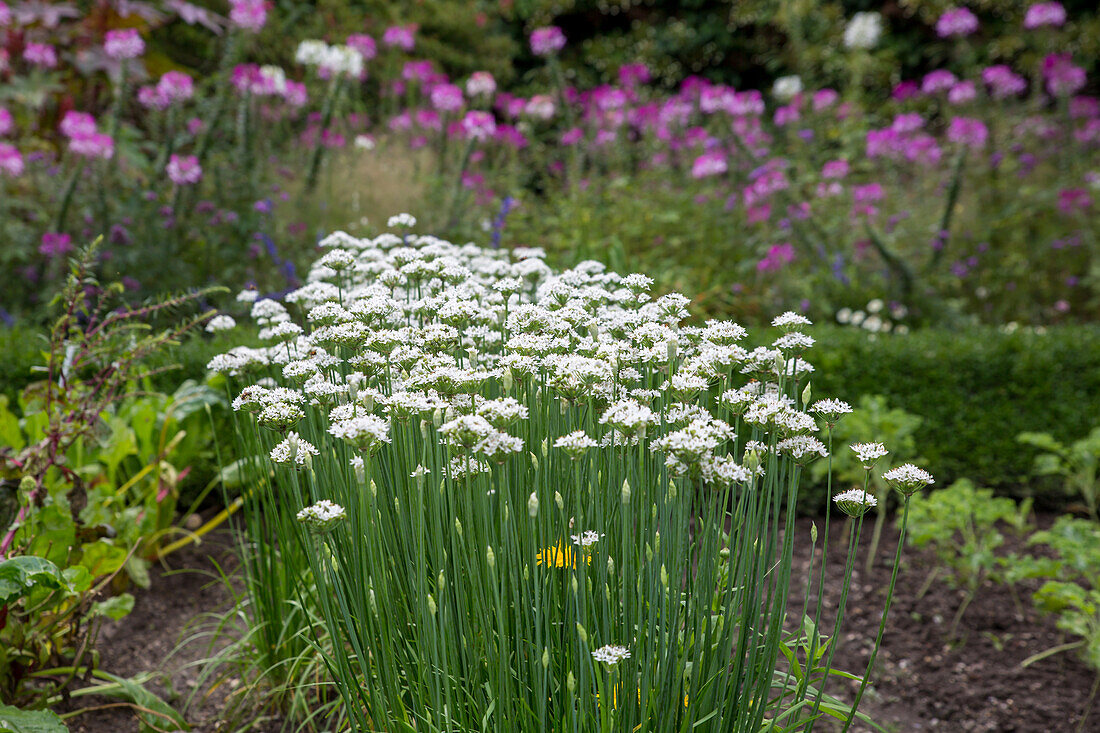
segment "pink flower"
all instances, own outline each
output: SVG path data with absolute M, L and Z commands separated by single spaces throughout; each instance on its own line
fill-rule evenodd
M 891 94 L 891 98 L 897 101 L 903 101 L 911 98 L 919 94 L 920 88 L 916 81 L 902 81 L 894 87 Z
M 874 202 L 882 200 L 885 195 L 883 187 L 876 182 L 861 186 L 857 186 L 852 189 L 853 193 L 853 200 L 857 203 L 863 203 Z
M 866 135 L 866 153 L 867 157 L 872 158 L 883 156 L 891 157 L 895 152 L 900 139 L 900 135 L 898 131 L 889 127 L 888 129 L 877 130 L 873 129 L 868 131 Z
M 496 83 L 494 78 L 491 73 L 484 71 L 477 71 L 472 73 L 466 84 L 466 93 L 471 97 L 491 97 L 496 91 Z
M 923 118 L 918 113 L 904 113 L 895 116 L 890 129 L 900 134 L 904 134 L 917 131 L 923 128 L 924 124 Z
M 287 80 L 283 94 L 283 98 L 290 107 L 297 108 L 304 107 L 308 100 L 307 86 L 303 83 Z
M 838 92 L 832 89 L 826 89 L 815 91 L 811 97 L 813 112 L 820 112 L 825 110 L 835 104 L 839 97 Z
M 548 95 L 535 95 L 524 105 L 524 113 L 533 118 L 544 121 L 551 119 L 554 115 L 556 111 L 556 104 L 553 98 Z
M 0 28 L 9 26 L 11 24 L 12 16 L 10 9 L 4 1 L 0 1 Z
M 0 136 L 10 134 L 14 129 L 14 121 L 12 115 L 7 109 L 0 107 Z
M 359 52 L 365 61 L 369 61 L 373 59 L 377 56 L 377 49 L 375 41 L 371 36 L 364 34 L 352 34 L 347 37 L 346 41 L 346 45 Z
M 191 99 L 194 93 L 194 86 L 192 78 L 185 73 L 177 71 L 168 71 L 158 80 L 157 91 L 160 96 L 170 104 Z
M 579 142 L 583 139 L 584 135 L 583 129 L 578 126 L 566 131 L 561 135 L 560 142 L 562 146 L 570 146 Z
M 69 138 L 85 136 L 96 133 L 97 129 L 95 118 L 91 114 L 71 110 L 65 114 L 60 124 L 59 128 L 62 134 Z
M 774 114 L 774 122 L 777 126 L 781 127 L 799 120 L 800 116 L 798 108 L 794 105 L 786 105 L 777 108 Z
M 388 47 L 399 48 L 405 51 L 412 51 L 415 45 L 415 38 L 414 36 L 417 26 L 411 24 L 406 26 L 392 26 L 386 29 L 383 35 L 382 44 Z
M 205 129 L 205 124 L 200 118 L 194 117 L 187 121 L 187 128 L 189 135 L 196 136 Z
M 749 90 L 744 92 L 739 92 L 734 95 L 728 110 L 731 115 L 740 116 L 761 115 L 764 111 L 765 107 L 762 93 L 758 90 Z
M 22 175 L 24 171 L 24 162 L 22 157 L 18 150 L 12 145 L 5 143 L 0 143 L 0 171 L 12 177 L 18 177 Z
M 425 81 L 431 77 L 434 73 L 431 61 L 423 60 L 425 61 L 410 61 L 403 65 L 402 72 L 402 78 L 408 81 Z
M 430 109 L 419 109 L 413 115 L 416 125 L 422 129 L 440 131 L 442 128 L 442 121 L 437 111 Z
M 176 185 L 192 185 L 201 180 L 203 172 L 197 157 L 192 155 L 183 156 L 172 154 L 166 168 L 167 177 Z
M 765 257 L 757 263 L 757 268 L 758 272 L 765 272 L 782 269 L 783 266 L 793 261 L 795 255 L 793 246 L 789 243 L 784 243 L 771 246 Z
M 461 109 L 465 102 L 462 91 L 459 87 L 451 84 L 441 84 L 432 88 L 430 95 L 430 99 L 433 107 L 442 112 L 453 112 Z
M 1067 214 L 1072 214 L 1076 212 L 1085 212 L 1091 205 L 1091 198 L 1087 190 L 1080 188 L 1075 188 L 1071 189 L 1064 189 L 1059 192 L 1059 198 L 1058 207 L 1061 212 Z
M 956 36 L 960 37 L 970 35 L 977 31 L 979 26 L 978 20 L 970 10 L 965 7 L 961 8 L 954 8 L 947 11 L 939 18 L 936 24 L 937 35 L 942 38 Z
M 955 76 L 950 71 L 944 70 L 936 70 L 927 74 L 923 79 L 921 85 L 921 91 L 926 94 L 932 94 L 943 91 L 947 91 L 956 84 L 957 80 Z
M 849 169 L 849 164 L 847 160 L 842 159 L 825 162 L 822 171 L 822 177 L 826 179 L 834 179 L 843 178 L 848 175 Z
M 54 47 L 47 44 L 35 43 L 27 43 L 24 49 L 23 54 L 24 60 L 33 65 L 40 66 L 46 68 L 53 68 L 57 66 L 58 60 Z
M 727 172 L 728 168 L 726 159 L 722 153 L 716 151 L 702 154 L 694 160 L 691 173 L 692 177 L 696 179 L 721 175 Z
M 991 95 L 997 99 L 1001 99 L 1021 94 L 1026 88 L 1026 81 L 1020 76 L 1016 74 L 1006 65 L 996 65 L 983 69 L 982 74 L 982 80 L 990 89 Z
M 1026 13 L 1023 25 L 1025 29 L 1033 29 L 1045 26 L 1061 27 L 1066 21 L 1066 12 L 1063 6 L 1058 2 L 1044 2 L 1035 4 L 1029 7 Z
M 953 86 L 948 93 L 948 102 L 953 105 L 960 105 L 974 100 L 977 95 L 975 86 L 972 81 L 961 81 Z
M 988 131 L 986 126 L 980 119 L 963 117 L 955 117 L 950 121 L 947 133 L 948 139 L 952 142 L 976 149 L 984 148 L 988 135 Z
M 265 0 L 230 0 L 231 9 L 229 16 L 232 25 L 243 30 L 255 33 L 260 31 L 264 27 L 267 17 L 267 5 Z
M 533 53 L 537 56 L 549 56 L 554 55 L 562 49 L 566 43 L 566 39 L 561 29 L 555 26 L 548 26 L 534 30 L 530 37 L 530 46 Z
M 141 56 L 145 50 L 145 44 L 137 29 L 128 28 L 126 29 L 108 31 L 105 35 L 104 49 L 107 56 L 116 60 L 134 59 Z
M 77 135 L 70 138 L 69 149 L 72 153 L 83 157 L 92 158 L 110 159 L 114 152 L 114 142 L 110 135 L 96 132 Z
M 639 85 L 648 83 L 651 77 L 650 72 L 644 63 L 631 63 L 619 67 L 618 76 L 620 82 L 623 86 L 632 87 Z
M 1069 53 L 1047 55 L 1043 63 L 1043 74 L 1048 92 L 1055 97 L 1071 96 L 1081 89 L 1086 84 L 1086 73 L 1084 69 L 1073 65 L 1071 57 Z
M 52 258 L 65 255 L 74 249 L 72 244 L 70 235 L 66 233 L 46 232 L 41 236 L 41 243 L 38 251 L 45 256 Z
M 492 114 L 486 111 L 468 111 L 462 121 L 462 129 L 468 139 L 482 141 L 492 138 L 496 132 L 496 123 Z

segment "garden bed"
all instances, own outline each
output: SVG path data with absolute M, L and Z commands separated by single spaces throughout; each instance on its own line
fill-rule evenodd
M 963 594 L 938 581 L 922 598 L 916 596 L 936 560 L 930 555 L 907 549 L 873 684 L 860 708 L 888 730 L 910 731 L 928 730 L 994 732 L 1076 729 L 1096 675 L 1070 652 L 1055 655 L 1021 669 L 1020 661 L 1066 641 L 1049 618 L 1040 617 L 1029 602 L 1032 585 L 1022 584 L 1018 591 L 1023 614 L 1019 614 L 1008 587 L 987 583 L 967 610 L 960 625 L 958 642 L 948 639 L 948 628 Z M 197 631 L 200 614 L 222 611 L 232 603 L 228 589 L 216 576 L 217 567 L 228 570 L 236 567 L 229 534 L 224 533 L 172 556 L 166 568 L 155 570 L 153 589 L 138 595 L 133 614 L 104 628 L 99 644 L 103 668 L 125 676 L 148 671 L 161 671 L 150 686 L 179 706 L 196 682 L 201 669 L 187 666 L 210 655 L 209 642 L 195 641 L 169 655 L 182 639 Z M 853 573 L 842 643 L 835 660 L 836 668 L 861 674 L 876 632 L 897 539 L 897 531 L 887 530 L 870 578 L 862 570 L 862 554 Z M 186 713 L 198 733 L 241 730 L 224 722 L 222 707 L 233 684 L 230 680 L 211 696 L 198 699 Z M 72 730 L 79 733 L 125 733 L 139 730 L 133 715 L 122 708 L 87 714 L 72 721 Z M 832 529 L 827 598 L 839 596 L 844 543 L 838 540 L 844 524 L 838 522 Z M 808 541 L 811 519 L 798 520 L 794 578 L 804 576 L 810 548 Z M 254 731 L 279 731 L 278 721 L 257 721 Z M 1100 714 L 1092 713 L 1084 730 L 1100 732 Z M 801 588 L 792 592 L 790 614 L 801 609 Z M 1039 526 L 1048 527 L 1053 518 L 1040 516 Z

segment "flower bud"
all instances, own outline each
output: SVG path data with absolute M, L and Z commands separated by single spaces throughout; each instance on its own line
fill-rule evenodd
M 486 553 L 486 562 L 488 566 L 491 570 L 495 568 L 495 555 L 491 546 L 488 546 Z
M 803 406 L 809 405 L 811 398 L 812 394 L 811 383 L 807 382 L 806 386 L 803 391 L 801 397 Z
M 534 453 L 529 453 L 533 468 L 537 472 L 539 469 L 539 461 L 537 457 Z
M 570 671 L 567 676 L 567 680 L 566 683 L 568 692 L 571 694 L 575 691 L 576 686 L 576 682 L 575 677 L 572 671 Z
M 578 592 L 578 582 L 575 574 L 571 579 L 571 588 L 575 596 Z
M 462 537 L 463 531 L 462 524 L 457 516 L 454 521 L 455 526 L 455 530 L 459 537 Z
M 550 656 L 549 652 L 548 647 L 544 647 L 544 651 L 542 657 L 542 666 L 546 669 L 548 668 L 550 661 Z
M 432 595 L 428 593 L 427 600 L 427 604 L 429 612 L 434 617 L 437 612 L 437 605 Z
M 576 632 L 582 643 L 587 643 L 587 633 L 584 627 L 578 622 L 576 625 Z
M 537 516 L 539 507 L 539 501 L 535 492 L 532 492 L 529 497 L 527 504 L 528 515 L 533 518 Z
M 624 479 L 622 486 L 621 493 L 621 498 L 622 504 L 627 505 L 630 503 L 631 493 L 631 488 L 628 480 Z
M 669 578 L 667 570 L 663 563 L 660 569 L 660 581 L 663 587 L 667 590 L 669 585 Z
M 514 378 L 510 368 L 504 370 L 501 378 L 501 382 L 504 389 L 507 393 L 512 390 L 514 382 Z
M 559 511 L 563 511 L 564 507 L 564 501 L 562 496 L 559 491 L 555 491 L 554 499 L 557 507 Z

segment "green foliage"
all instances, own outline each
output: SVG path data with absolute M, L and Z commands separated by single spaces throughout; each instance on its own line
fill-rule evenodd
M 1036 532 L 1029 539 L 1029 545 L 1045 545 L 1052 553 L 1041 556 L 1027 556 L 1019 559 L 1013 565 L 1009 579 L 1014 582 L 1025 579 L 1039 579 L 1045 581 L 1032 597 L 1037 608 L 1044 613 L 1056 616 L 1058 628 L 1080 637 L 1080 643 L 1069 646 L 1079 648 L 1085 661 L 1095 669 L 1100 670 L 1100 548 L 1100 526 L 1095 521 L 1064 516 L 1058 519 L 1050 530 Z
M 67 733 L 68 729 L 64 723 L 55 713 L 48 711 L 33 711 L 23 710 L 7 705 L 0 705 L 0 733 Z
M 910 503 L 908 539 L 917 548 L 931 547 L 939 561 L 951 571 L 948 580 L 954 586 L 975 590 L 984 578 L 1000 579 L 1004 577 L 1004 566 L 997 550 L 1004 544 L 1004 536 L 998 528 L 998 523 L 1005 523 L 1019 534 L 1027 527 L 1031 506 L 1027 500 L 1020 504 L 1006 497 L 995 497 L 990 489 L 978 488 L 969 480 L 961 479 L 945 489 L 931 491 L 926 495 L 915 494 Z
M 1043 450 L 1035 459 L 1035 474 L 1039 476 L 1060 476 L 1063 480 L 1063 488 L 1068 495 L 1082 498 L 1091 517 L 1096 521 L 1100 491 L 1098 480 L 1098 465 L 1100 461 L 1100 427 L 1094 427 L 1087 436 L 1068 445 L 1062 443 L 1046 433 L 1029 432 L 1021 433 L 1017 439 L 1022 443 Z

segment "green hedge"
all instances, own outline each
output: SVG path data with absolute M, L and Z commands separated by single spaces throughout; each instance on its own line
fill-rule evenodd
M 963 476 L 1001 493 L 1018 496 L 1031 495 L 1041 483 L 1029 480 L 1036 451 L 1015 441 L 1018 434 L 1025 431 L 1048 432 L 1061 441 L 1077 440 L 1100 422 L 1100 326 L 1077 326 L 1007 333 L 995 328 L 977 328 L 956 332 L 926 330 L 907 335 L 870 335 L 856 329 L 828 328 L 814 331 L 819 343 L 811 360 L 818 370 L 813 379 L 813 393 L 819 396 L 830 395 L 854 403 L 863 394 L 883 394 L 891 405 L 925 418 L 916 435 L 918 449 L 942 487 Z

